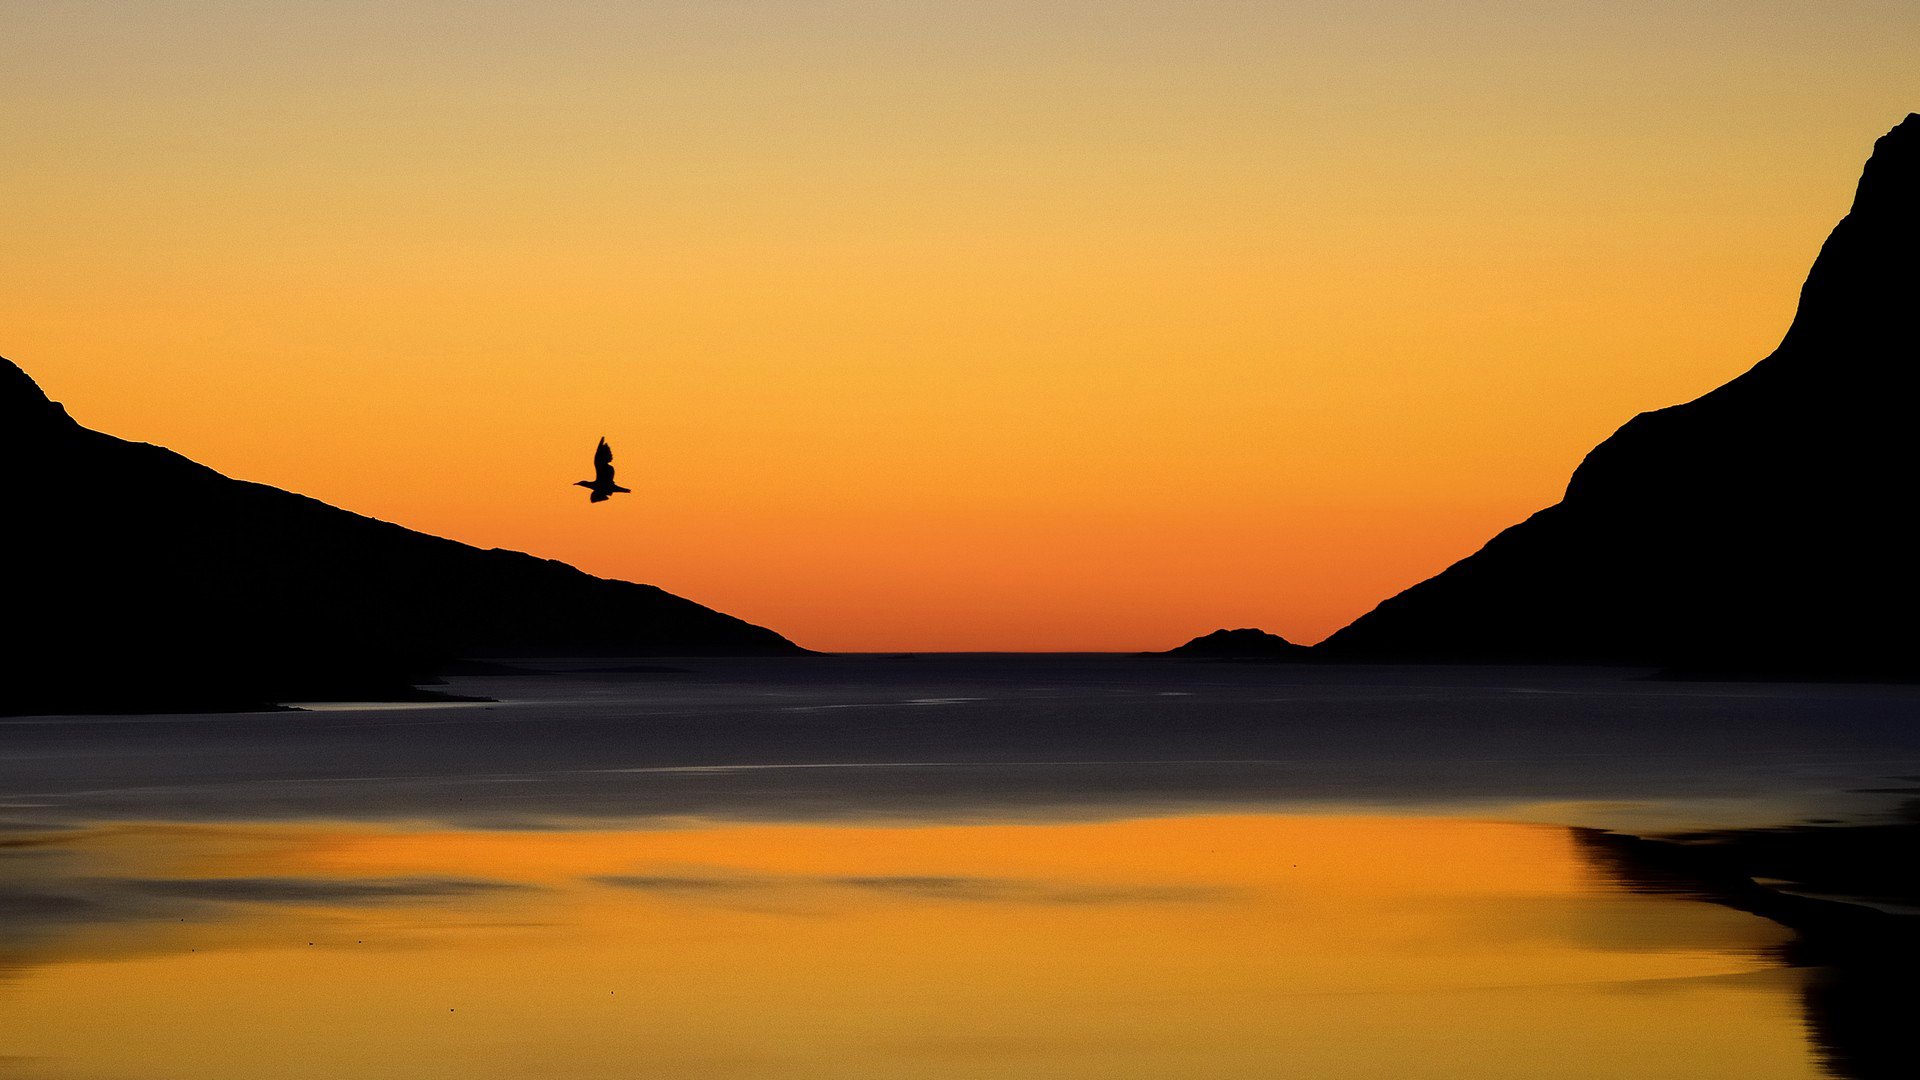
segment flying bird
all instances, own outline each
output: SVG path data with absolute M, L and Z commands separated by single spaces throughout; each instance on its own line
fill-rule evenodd
M 590 504 L 605 501 L 614 493 L 630 493 L 631 489 L 619 486 L 614 481 L 614 470 L 612 464 L 612 452 L 604 437 L 601 437 L 593 457 L 595 477 L 592 481 L 578 481 L 574 485 L 588 488 L 590 492 Z

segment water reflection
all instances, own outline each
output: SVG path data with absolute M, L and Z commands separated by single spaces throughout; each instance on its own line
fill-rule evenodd
M 1744 913 L 1622 886 L 1564 829 L 1444 820 L 1228 815 L 1052 825 L 701 825 L 643 830 L 513 832 L 333 825 L 128 825 L 11 835 L 0 853 L 0 1056 L 19 1076 L 182 1077 L 1046 1076 L 1363 1077 L 1808 1077 L 1820 1074 L 1794 1024 L 1801 979 L 1772 961 L 1786 932 Z
M 1920 1047 L 1916 1046 L 1913 1018 L 1920 1013 L 1920 989 L 1916 989 L 1911 950 L 1898 958 L 1860 959 L 1823 968 L 1810 978 L 1805 993 L 1805 1012 L 1809 1035 L 1832 1074 L 1851 1080 L 1894 1080 L 1913 1077 L 1920 1068 Z
M 1578 829 L 1572 837 L 1599 872 L 1638 894 L 1687 897 L 1761 914 L 1796 933 L 1778 952 L 1784 962 L 1813 965 L 1802 987 L 1802 1008 L 1808 1037 L 1828 1071 L 1847 1080 L 1879 1080 L 1920 1074 L 1920 1044 L 1916 1044 L 1912 1021 L 1920 1005 L 1914 974 L 1920 955 L 1920 936 L 1910 915 L 1878 910 L 1866 903 L 1843 902 L 1760 886 L 1749 875 L 1753 852 L 1733 853 L 1739 848 L 1811 848 L 1849 875 L 1911 873 L 1907 867 L 1874 867 L 1896 843 L 1898 856 L 1912 850 L 1911 822 L 1827 829 L 1751 830 L 1685 842 L 1646 839 Z M 1860 857 L 1869 850 L 1881 859 Z

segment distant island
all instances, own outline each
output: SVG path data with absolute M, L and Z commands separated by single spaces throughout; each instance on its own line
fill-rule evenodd
M 1250 660 L 1305 660 L 1311 656 L 1311 649 L 1256 628 L 1221 629 L 1193 639 L 1178 647 L 1151 655 L 1180 658 Z
M 9 523 L 0 549 L 10 626 L 21 633 L 0 681 L 0 713 L 196 710 L 258 706 L 272 701 L 418 697 L 412 688 L 455 657 L 567 655 L 803 655 L 807 651 L 775 633 L 653 587 L 593 577 L 565 564 L 512 551 L 480 549 L 356 514 L 276 488 L 232 479 L 160 447 L 124 441 L 80 426 L 17 365 L 0 358 L 0 452 L 6 460 Z
M 1478 552 L 1390 599 L 1314 648 L 1325 659 L 1646 664 L 1698 674 L 1909 678 L 1920 673 L 1920 572 L 1909 514 L 1920 449 L 1914 420 L 1920 369 L 1915 302 L 1920 295 L 1920 113 L 1878 140 L 1849 212 L 1828 237 L 1806 281 L 1795 319 L 1776 351 L 1741 376 L 1694 401 L 1637 416 L 1590 453 L 1572 477 L 1561 502 L 1498 534 Z

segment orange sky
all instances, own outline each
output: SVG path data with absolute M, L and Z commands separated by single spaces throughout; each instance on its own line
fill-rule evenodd
M 1911 57 L 1920 11 L 1903 0 L 1667 4 L 997 0 L 732 0 L 550 4 L 345 0 L 333 4 L 33 3 L 0 9 L 1 346 L 90 427 L 169 446 L 221 470 L 475 544 L 518 548 L 670 589 L 826 649 L 1146 649 L 1239 624 L 1313 641 L 1556 497 L 1580 455 L 1636 411 L 1687 399 L 1742 371 L 1776 343 L 1817 245 L 1843 211 L 1871 140 L 1917 105 Z M 591 509 L 574 487 L 603 433 L 635 494 Z

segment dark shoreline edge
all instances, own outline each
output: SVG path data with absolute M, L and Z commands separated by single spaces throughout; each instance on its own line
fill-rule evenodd
M 1916 887 L 1915 853 L 1920 851 L 1920 816 L 1914 813 L 1918 799 L 1903 807 L 1904 821 L 1857 825 L 1808 825 L 1662 837 L 1642 837 L 1595 829 L 1574 829 L 1575 842 L 1593 863 L 1630 891 L 1679 895 L 1747 912 L 1787 928 L 1794 936 L 1774 954 L 1782 964 L 1807 971 L 1801 989 L 1802 1017 L 1810 1044 L 1823 1070 L 1839 1080 L 1895 1080 L 1920 1075 L 1920 1036 L 1913 1023 L 1920 1010 L 1920 887 Z M 1877 908 L 1875 902 L 1899 906 L 1900 911 Z
M 1910 870 L 1899 863 L 1920 848 L 1920 825 L 1814 825 L 1775 829 L 1748 829 L 1664 837 L 1646 837 L 1592 828 L 1573 828 L 1576 843 L 1632 892 L 1685 895 L 1766 918 L 1796 933 L 1788 958 L 1795 965 L 1887 961 L 1893 953 L 1904 961 L 1920 959 L 1920 898 L 1906 881 L 1883 881 L 1864 889 L 1860 871 L 1880 867 Z M 1916 914 L 1904 914 L 1874 906 L 1876 901 L 1915 909 Z M 1793 867 L 1790 878 L 1777 877 L 1774 868 Z M 1877 853 L 1863 862 L 1863 846 Z
M 1646 838 L 1598 829 L 1574 829 L 1575 842 L 1596 867 L 1612 873 L 1618 884 L 1632 891 L 1686 896 L 1759 916 L 1788 929 L 1794 936 L 1774 954 L 1781 964 L 1806 970 L 1801 989 L 1801 1012 L 1809 1043 L 1824 1071 L 1839 1080 L 1900 1080 L 1920 1074 L 1920 1038 L 1913 1021 L 1920 1013 L 1920 873 L 1914 857 L 1920 847 L 1920 800 L 1909 800 L 1894 821 L 1868 824 L 1816 824 Z

